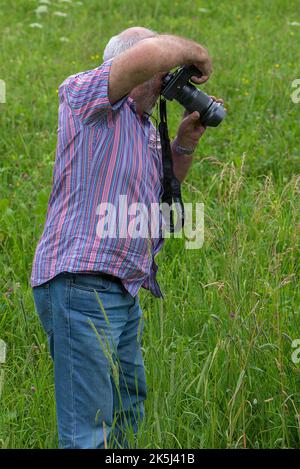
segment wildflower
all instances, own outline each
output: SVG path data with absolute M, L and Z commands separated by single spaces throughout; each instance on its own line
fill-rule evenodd
M 41 14 L 45 14 L 48 13 L 48 7 L 45 5 L 40 5 L 35 11 L 35 12 L 39 17 Z
M 32 385 L 31 388 L 31 392 L 34 393 L 36 392 L 36 390 L 35 386 Z
M 288 25 L 293 26 L 300 26 L 300 22 L 293 21 L 295 22 L 288 22 Z
M 31 28 L 43 29 L 41 28 L 43 28 L 42 24 L 38 23 L 32 23 L 28 26 Z
M 51 3 L 51 1 L 49 0 L 39 0 L 39 3 L 42 4 L 50 5 Z
M 276 63 L 278 64 L 275 64 L 275 68 L 278 68 L 276 69 L 280 68 L 280 64 Z
M 211 11 L 210 10 L 206 8 L 198 8 L 198 11 L 203 13 L 207 13 Z
M 242 80 L 243 83 L 245 84 L 249 84 L 249 80 L 247 78 L 243 77 Z
M 60 4 L 61 3 L 67 3 L 71 4 L 72 2 L 72 0 L 58 0 Z
M 260 18 L 260 15 L 257 15 L 256 18 L 257 21 L 260 20 L 261 16 Z
M 67 13 L 61 12 L 59 11 L 55 11 L 53 14 L 56 16 L 61 17 L 66 17 L 68 16 Z
M 66 42 L 65 43 L 69 42 L 69 39 L 66 37 L 61 37 L 58 39 L 62 42 Z
M 257 405 L 258 402 L 257 399 L 253 399 L 253 405 Z
M 241 15 L 237 15 L 236 18 L 237 20 L 241 20 Z
M 81 6 L 84 4 L 80 1 L 78 1 L 77 0 L 76 5 Z

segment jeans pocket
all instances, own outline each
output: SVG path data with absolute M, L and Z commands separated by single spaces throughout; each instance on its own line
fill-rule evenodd
M 53 329 L 52 310 L 51 305 L 49 284 L 48 283 L 33 288 L 33 292 L 34 300 L 36 311 L 38 315 L 42 325 L 49 338 L 52 335 Z
M 111 280 L 108 279 L 100 275 L 88 274 L 72 274 L 71 287 L 73 288 L 90 292 L 102 292 L 109 291 L 111 287 Z

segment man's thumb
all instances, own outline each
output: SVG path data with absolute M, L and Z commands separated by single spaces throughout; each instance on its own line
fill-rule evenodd
M 200 117 L 200 113 L 198 111 L 194 111 L 192 114 L 192 116 L 195 121 L 199 119 Z

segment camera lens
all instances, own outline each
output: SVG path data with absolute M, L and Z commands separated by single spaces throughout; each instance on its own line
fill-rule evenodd
M 198 111 L 200 115 L 200 120 L 203 125 L 208 126 L 218 126 L 225 116 L 225 111 L 223 107 L 203 92 L 192 85 L 188 82 L 177 94 L 175 99 L 184 107 L 190 112 Z

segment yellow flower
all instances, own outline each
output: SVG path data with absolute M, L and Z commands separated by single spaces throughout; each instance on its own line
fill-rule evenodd
M 243 83 L 245 84 L 249 84 L 249 80 L 247 78 L 243 77 L 242 80 Z
M 246 96 L 249 96 L 249 93 L 247 91 L 243 94 Z
M 278 64 L 275 64 L 275 68 L 278 68 L 276 69 L 280 68 L 280 64 L 276 63 Z
M 257 15 L 256 18 L 257 21 L 260 20 L 261 16 L 260 18 L 260 15 Z
M 241 19 L 241 15 L 237 15 L 236 18 L 238 20 L 240 20 Z

